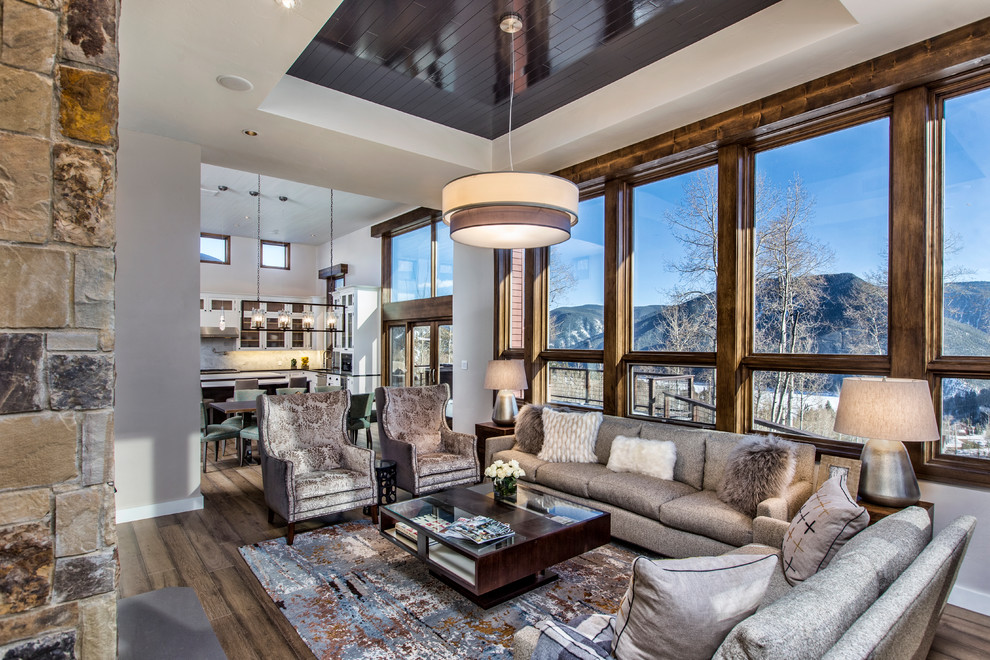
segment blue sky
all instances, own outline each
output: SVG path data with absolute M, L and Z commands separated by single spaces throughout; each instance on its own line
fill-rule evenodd
M 944 215 L 946 232 L 957 236 L 958 251 L 946 257 L 946 271 L 958 266 L 967 270 L 957 279 L 990 281 L 990 266 L 987 262 L 987 246 L 990 242 L 990 131 L 987 127 L 990 116 L 990 89 L 947 100 L 945 104 L 945 164 Z

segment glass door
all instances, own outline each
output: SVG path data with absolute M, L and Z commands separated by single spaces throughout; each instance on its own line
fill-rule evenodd
M 433 333 L 434 324 L 412 325 L 412 363 L 411 368 L 412 380 L 411 385 L 415 387 L 436 384 L 436 372 L 434 356 Z
M 452 389 L 453 361 L 452 324 L 447 320 L 424 322 L 408 322 L 400 324 L 392 324 L 387 327 L 388 355 L 388 386 L 423 386 L 446 382 Z
M 388 340 L 389 354 L 388 363 L 389 367 L 386 375 L 387 379 L 386 385 L 396 387 L 406 386 L 406 378 L 407 370 L 406 359 L 407 355 L 406 348 L 406 325 L 393 325 L 388 327 Z

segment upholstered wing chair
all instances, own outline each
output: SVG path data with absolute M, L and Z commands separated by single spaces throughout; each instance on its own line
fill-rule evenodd
M 417 496 L 456 486 L 476 483 L 480 477 L 475 436 L 452 431 L 447 425 L 445 411 L 450 391 L 445 383 L 426 387 L 380 387 L 376 389 L 379 433 L 383 459 L 395 460 L 397 465 L 397 486 Z
M 259 447 L 265 500 L 268 507 L 268 520 L 272 524 L 275 512 L 288 522 L 287 544 L 293 544 L 295 522 L 377 503 L 373 474 L 374 451 L 350 445 L 348 441 L 346 428 L 349 399 L 348 391 L 260 397 L 258 428 L 259 432 Z

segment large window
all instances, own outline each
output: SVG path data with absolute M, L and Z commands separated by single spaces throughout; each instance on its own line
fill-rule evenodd
M 200 244 L 200 261 L 203 263 L 209 263 L 230 265 L 230 236 L 206 233 L 201 233 Z
M 579 203 L 579 222 L 572 230 L 571 238 L 567 241 L 549 248 L 549 260 L 547 290 L 548 310 L 548 346 L 552 349 L 601 349 L 603 345 L 604 267 L 604 197 L 597 197 Z
M 632 329 L 633 349 L 637 351 L 666 351 L 687 352 L 715 350 L 717 249 L 718 226 L 717 217 L 717 170 L 712 166 L 697 171 L 679 175 L 635 187 L 633 194 L 633 320 Z
M 391 236 L 391 303 L 452 295 L 453 291 L 453 243 L 450 238 L 449 227 L 440 221 Z
M 593 363 L 565 362 L 558 362 L 552 361 L 548 363 L 549 401 L 553 403 L 599 409 L 603 408 L 603 376 L 602 365 Z
M 754 194 L 755 288 L 754 343 L 756 352 L 791 354 L 885 354 L 887 350 L 887 275 L 889 187 L 889 121 L 885 118 L 757 153 L 755 160 L 756 169 Z

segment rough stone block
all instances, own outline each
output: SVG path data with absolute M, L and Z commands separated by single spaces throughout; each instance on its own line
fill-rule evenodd
M 46 137 L 51 134 L 52 80 L 33 72 L 8 67 L 0 63 L 0 129 Z
M 75 628 L 78 620 L 78 608 L 76 603 L 68 603 L 48 607 L 36 608 L 24 613 L 8 616 L 0 619 L 0 640 L 27 640 L 38 636 L 48 631 L 59 629 Z
M 0 414 L 41 410 L 44 402 L 43 381 L 43 335 L 32 333 L 0 333 L 0 356 L 4 356 L 0 363 Z
M 102 499 L 99 489 L 89 488 L 80 490 L 58 494 L 56 498 L 55 521 L 55 547 L 56 557 L 63 557 L 93 552 L 99 548 L 99 521 Z
M 94 65 L 106 69 L 116 71 L 118 57 L 116 43 L 116 4 L 114 0 L 65 0 L 63 8 L 64 17 L 63 34 L 63 58 Z
M 115 346 L 115 333 L 112 327 L 108 328 L 101 328 L 99 332 L 99 348 L 103 351 L 113 351 Z M 113 320 L 111 317 L 111 326 Z
M 65 602 L 77 600 L 100 594 L 112 592 L 115 588 L 115 580 L 117 568 L 116 550 L 106 550 L 95 554 L 56 559 L 54 589 L 54 602 Z
M 48 333 L 46 339 L 46 348 L 50 351 L 95 351 L 100 350 L 99 341 L 99 334 L 95 331 L 65 331 Z
M 50 9 L 58 9 L 60 0 L 25 0 L 23 1 L 40 7 Z
M 0 528 L 0 615 L 21 612 L 47 603 L 51 588 L 54 559 L 52 535 L 48 524 L 44 522 L 35 522 L 26 524 Z
M 46 488 L 9 492 L 0 495 L 0 526 L 5 526 L 13 524 L 39 520 L 47 516 L 50 510 L 50 491 Z
M 62 134 L 66 137 L 108 146 L 115 146 L 118 112 L 117 81 L 113 75 L 103 72 L 60 66 L 58 72 L 60 92 L 59 118 Z
M 12 241 L 38 243 L 45 242 L 49 236 L 51 224 L 51 204 L 52 184 L 50 143 L 43 139 L 0 132 L 0 215 L 4 220 L 0 225 L 0 238 Z
M 104 483 L 112 480 L 113 468 L 113 448 L 112 444 L 113 422 L 113 414 L 109 409 L 86 414 L 83 422 L 82 443 L 81 477 L 84 485 L 92 485 Z
M 117 545 L 116 517 L 115 495 L 113 486 L 106 483 L 103 487 L 103 495 L 104 499 L 103 510 L 103 531 L 104 545 L 109 546 L 113 546 Z
M 117 623 L 116 619 L 117 605 L 115 593 L 111 593 L 79 602 L 79 609 L 80 617 L 79 644 L 81 651 L 80 657 L 84 660 L 89 659 L 104 659 L 117 657 Z
M 75 303 L 75 326 L 80 327 L 106 329 L 112 328 L 113 320 L 114 275 L 115 269 L 113 253 L 102 250 L 85 250 L 76 254 L 74 295 Z
M 7 293 L 6 303 L 0 306 L 0 327 L 9 328 L 38 327 L 53 328 L 63 327 L 68 325 L 71 294 L 71 266 L 69 254 L 63 250 L 4 245 L 0 245 L 0 290 Z M 4 115 L 0 100 L 0 117 Z
M 56 49 L 56 39 L 58 23 L 55 13 L 19 2 L 6 2 L 3 7 L 3 32 L 0 47 L 0 61 L 13 66 L 30 69 L 47 75 L 51 75 Z
M 68 413 L 42 413 L 0 417 L 0 456 L 4 457 L 0 464 L 0 483 L 6 488 L 20 488 L 53 484 L 77 478 L 77 450 L 78 436 L 76 423 L 73 415 Z M 24 447 L 32 447 L 30 452 L 23 451 Z
M 112 357 L 106 355 L 70 354 L 68 355 L 50 355 L 48 360 L 50 403 L 51 408 L 55 410 L 78 409 L 95 409 L 113 407 L 113 381 L 114 373 Z
M 110 247 L 114 244 L 114 215 L 113 210 L 115 191 L 113 165 L 110 155 L 100 151 L 67 144 L 57 144 L 54 148 L 54 235 L 56 239 L 78 245 Z
M 0 648 L 0 660 L 74 660 L 78 657 L 75 652 L 76 648 L 76 630 L 57 632 L 30 640 L 17 642 Z

